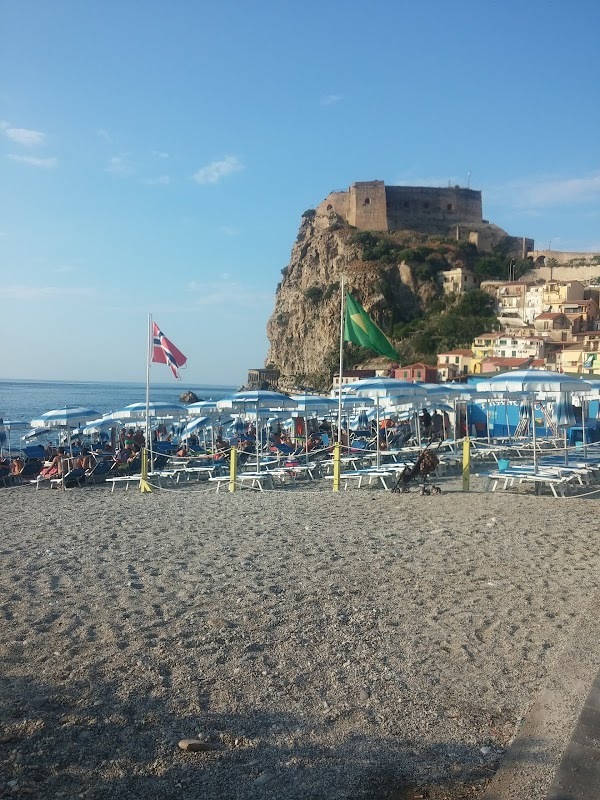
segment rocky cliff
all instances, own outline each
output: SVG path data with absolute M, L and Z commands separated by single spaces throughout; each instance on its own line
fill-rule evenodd
M 282 270 L 283 279 L 277 288 L 274 311 L 267 326 L 270 347 L 265 363 L 281 371 L 280 387 L 289 389 L 302 386 L 328 388 L 338 364 L 340 313 L 340 281 L 343 272 L 347 290 L 357 298 L 372 317 L 389 336 L 394 326 L 418 316 L 439 291 L 431 266 L 432 261 L 416 269 L 403 259 L 395 259 L 384 253 L 376 260 L 365 260 L 364 237 L 373 236 L 366 232 L 359 233 L 336 215 L 306 212 L 302 219 L 298 236 L 293 248 L 289 265 Z M 395 232 L 396 249 L 415 244 L 414 234 Z M 449 247 L 444 245 L 445 255 L 439 255 L 437 267 L 442 263 L 448 270 L 453 264 L 447 261 Z

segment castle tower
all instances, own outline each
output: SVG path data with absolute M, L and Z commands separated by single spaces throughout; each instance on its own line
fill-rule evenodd
M 386 189 L 383 181 L 371 181 L 369 182 L 357 182 L 352 184 L 349 189 L 349 204 L 348 223 L 362 230 L 387 231 L 388 225 L 386 203 Z

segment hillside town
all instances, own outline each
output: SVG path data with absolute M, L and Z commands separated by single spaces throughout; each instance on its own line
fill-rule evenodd
M 361 369 L 345 370 L 341 381 L 342 385 L 356 380 L 385 374 L 404 380 L 430 383 L 463 380 L 472 375 L 480 375 L 520 369 L 549 369 L 562 373 L 574 373 L 589 377 L 600 377 L 600 285 L 593 282 L 546 280 L 524 278 L 518 281 L 483 281 L 478 285 L 475 277 L 466 270 L 457 269 L 443 275 L 444 289 L 447 293 L 462 294 L 477 287 L 492 296 L 496 304 L 496 313 L 503 330 L 485 332 L 475 338 L 469 348 L 459 348 L 438 353 L 436 365 L 421 362 L 395 367 L 390 371 L 383 369 Z M 333 377 L 333 389 L 340 385 L 339 375 Z

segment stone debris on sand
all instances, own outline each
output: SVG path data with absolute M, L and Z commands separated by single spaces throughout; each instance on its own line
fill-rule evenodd
M 105 485 L 66 492 L 3 489 L 0 590 L 2 681 L 0 688 L 0 797 L 94 798 L 98 800 L 205 798 L 328 800 L 480 797 L 559 654 L 592 602 L 600 579 L 596 500 L 460 492 L 456 481 L 441 496 L 395 495 L 374 488 L 345 492 L 297 491 L 218 493 L 193 485 L 180 492 L 110 492 Z

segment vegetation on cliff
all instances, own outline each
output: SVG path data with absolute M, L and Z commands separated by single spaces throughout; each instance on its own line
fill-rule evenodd
M 382 233 L 356 230 L 332 213 L 329 219 L 313 215 L 310 211 L 304 213 L 290 263 L 282 272 L 282 280 L 277 288 L 275 309 L 267 327 L 271 345 L 267 360 L 281 371 L 284 385 L 328 388 L 338 367 L 340 278 L 345 274 L 346 286 L 388 336 L 399 353 L 403 364 L 419 361 L 435 364 L 437 352 L 470 346 L 475 336 L 498 327 L 491 297 L 478 289 L 458 296 L 444 294 L 442 273 L 460 266 L 471 270 L 481 279 L 507 280 L 510 275 L 518 278 L 531 264 L 511 259 L 500 245 L 490 254 L 481 254 L 472 243 L 410 231 Z M 375 360 L 375 353 L 346 343 L 344 363 L 346 368 L 368 365 Z

